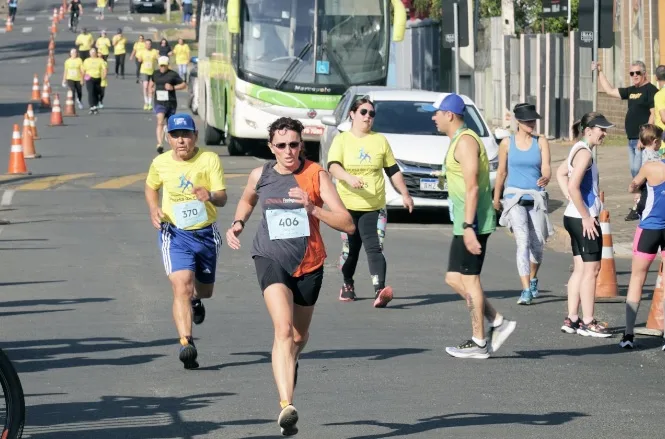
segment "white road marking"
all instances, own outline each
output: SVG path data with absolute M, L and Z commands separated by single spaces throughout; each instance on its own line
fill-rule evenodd
M 0 34 L 5 34 L 6 32 L 6 28 L 0 28 Z
M 154 27 L 149 27 L 148 30 L 150 32 L 158 32 L 158 29 Z
M 23 33 L 28 33 L 32 31 L 32 27 L 24 27 L 22 30 Z
M 28 16 L 30 17 L 26 17 L 26 21 L 35 21 L 35 17 L 33 16 Z
M 140 21 L 143 23 L 149 23 L 150 21 L 151 20 L 147 17 L 141 17 Z
M 128 21 L 128 17 L 126 16 L 118 16 L 117 18 L 121 21 Z
M 0 206 L 7 206 L 11 205 L 12 200 L 15 193 L 15 190 L 9 189 L 10 190 L 5 190 L 0 201 Z

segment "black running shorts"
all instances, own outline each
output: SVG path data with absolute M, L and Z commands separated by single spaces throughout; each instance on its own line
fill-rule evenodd
M 565 230 L 568 232 L 571 239 L 571 244 L 573 256 L 581 256 L 584 262 L 599 262 L 602 258 L 602 232 L 599 224 L 596 225 L 597 235 L 595 239 L 589 239 L 583 235 L 582 219 L 574 217 L 564 216 L 563 222 Z
M 323 274 L 323 266 L 310 273 L 307 273 L 299 277 L 293 277 L 277 262 L 267 258 L 259 256 L 253 256 L 257 277 L 263 293 L 270 285 L 278 283 L 286 285 L 292 292 L 294 303 L 301 306 L 314 306 L 317 301 L 322 286 Z
M 480 234 L 477 238 L 482 248 L 480 255 L 471 254 L 467 249 L 464 242 L 463 235 L 455 235 L 450 246 L 448 272 L 455 272 L 464 275 L 480 275 L 483 265 L 487 248 L 487 242 L 490 234 Z

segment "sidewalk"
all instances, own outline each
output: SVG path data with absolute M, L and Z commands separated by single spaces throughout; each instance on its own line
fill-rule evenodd
M 632 257 L 632 241 L 638 221 L 623 221 L 633 203 L 633 194 L 628 192 L 628 185 L 632 179 L 628 164 L 627 141 L 625 146 L 619 146 L 614 141 L 612 145 L 603 145 L 598 148 L 598 164 L 600 181 L 599 185 L 600 191 L 604 192 L 605 208 L 610 212 L 610 221 L 614 247 L 615 257 Z M 573 142 L 550 142 L 552 174 L 552 178 L 547 188 L 550 198 L 550 218 L 555 228 L 555 236 L 549 239 L 548 246 L 556 251 L 571 252 L 569 234 L 563 229 L 563 215 L 567 202 L 563 196 L 555 177 L 556 170 L 566 158 Z

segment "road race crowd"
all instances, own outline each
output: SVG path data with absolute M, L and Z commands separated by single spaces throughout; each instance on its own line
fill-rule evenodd
M 358 99 L 349 110 L 351 129 L 336 136 L 327 157 L 327 169 L 305 158 L 301 122 L 287 117 L 278 118 L 268 128 L 268 147 L 275 158 L 251 171 L 225 238 L 230 249 L 240 250 L 242 233 L 256 206 L 261 205 L 260 221 L 249 251 L 255 265 L 257 280 L 274 327 L 272 366 L 281 408 L 278 420 L 283 435 L 297 434 L 298 413 L 293 404 L 299 357 L 308 342 L 311 320 L 322 285 L 324 261 L 328 255 L 320 232 L 321 222 L 341 233 L 342 241 L 338 267 L 341 272 L 339 301 L 356 301 L 354 278 L 361 248 L 365 248 L 376 309 L 388 306 L 395 292 L 386 282 L 387 265 L 383 252 L 387 220 L 385 185 L 391 183 L 402 196 L 404 208 L 411 212 L 414 204 L 386 137 L 371 130 L 377 109 L 371 99 Z M 572 244 L 573 269 L 567 284 L 568 308 L 561 332 L 604 338 L 613 334 L 594 317 L 595 289 L 602 253 L 602 233 L 598 219 L 602 206 L 598 187 L 598 169 L 592 150 L 601 146 L 612 123 L 599 112 L 587 113 L 571 127 L 576 141 L 562 165 L 552 171 L 548 140 L 534 132 L 539 115 L 533 105 L 522 103 L 513 108 L 518 131 L 501 142 L 495 191 L 490 185 L 489 162 L 480 137 L 464 124 L 465 103 L 457 94 L 444 94 L 422 110 L 432 112 L 432 124 L 451 140 L 441 170 L 435 172 L 441 188 L 447 183 L 453 232 L 445 281 L 466 301 L 471 317 L 472 337 L 456 346 L 446 347 L 446 353 L 457 358 L 487 359 L 505 343 L 516 327 L 516 322 L 504 316 L 485 297 L 480 279 L 490 236 L 498 224 L 511 228 L 516 244 L 516 286 L 519 278 L 518 304 L 529 305 L 539 298 L 538 272 L 543 261 L 544 244 L 553 231 L 548 212 L 546 188 L 553 176 L 568 201 L 562 221 Z M 173 289 L 173 315 L 180 342 L 179 358 L 186 369 L 198 368 L 198 353 L 191 327 L 205 322 L 205 307 L 201 299 L 211 299 L 223 233 L 217 227 L 217 209 L 226 206 L 228 199 L 223 166 L 218 154 L 197 146 L 198 131 L 191 115 L 177 112 L 176 90 L 185 89 L 190 50 L 181 38 L 172 49 L 165 38 L 156 46 L 141 34 L 128 55 L 136 64 L 136 82 L 141 84 L 144 110 L 156 113 L 157 155 L 151 163 L 145 185 L 145 196 L 153 226 L 157 229 L 164 269 Z M 626 304 L 626 328 L 619 346 L 632 349 L 635 319 L 647 273 L 660 248 L 665 247 L 665 164 L 660 147 L 665 125 L 665 66 L 657 67 L 658 89 L 648 82 L 643 62 L 631 65 L 631 87 L 613 89 L 597 64 L 600 85 L 609 95 L 628 100 L 626 125 L 633 179 L 628 190 L 635 193 L 635 205 L 626 220 L 638 219 L 631 277 Z M 110 40 L 104 30 L 96 37 L 83 27 L 63 71 L 63 85 L 70 88 L 82 109 L 82 84 L 86 85 L 90 115 L 104 108 L 108 73 L 108 58 L 113 50 L 116 78 L 124 78 L 128 42 L 120 28 Z M 82 12 L 79 0 L 73 0 L 69 7 L 72 17 Z M 164 154 L 164 138 L 171 148 Z

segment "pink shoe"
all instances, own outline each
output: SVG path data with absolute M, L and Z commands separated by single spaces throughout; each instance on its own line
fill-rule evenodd
M 386 287 L 377 293 L 373 306 L 376 308 L 385 308 L 389 302 L 393 299 L 393 291 L 390 286 L 386 286 Z

